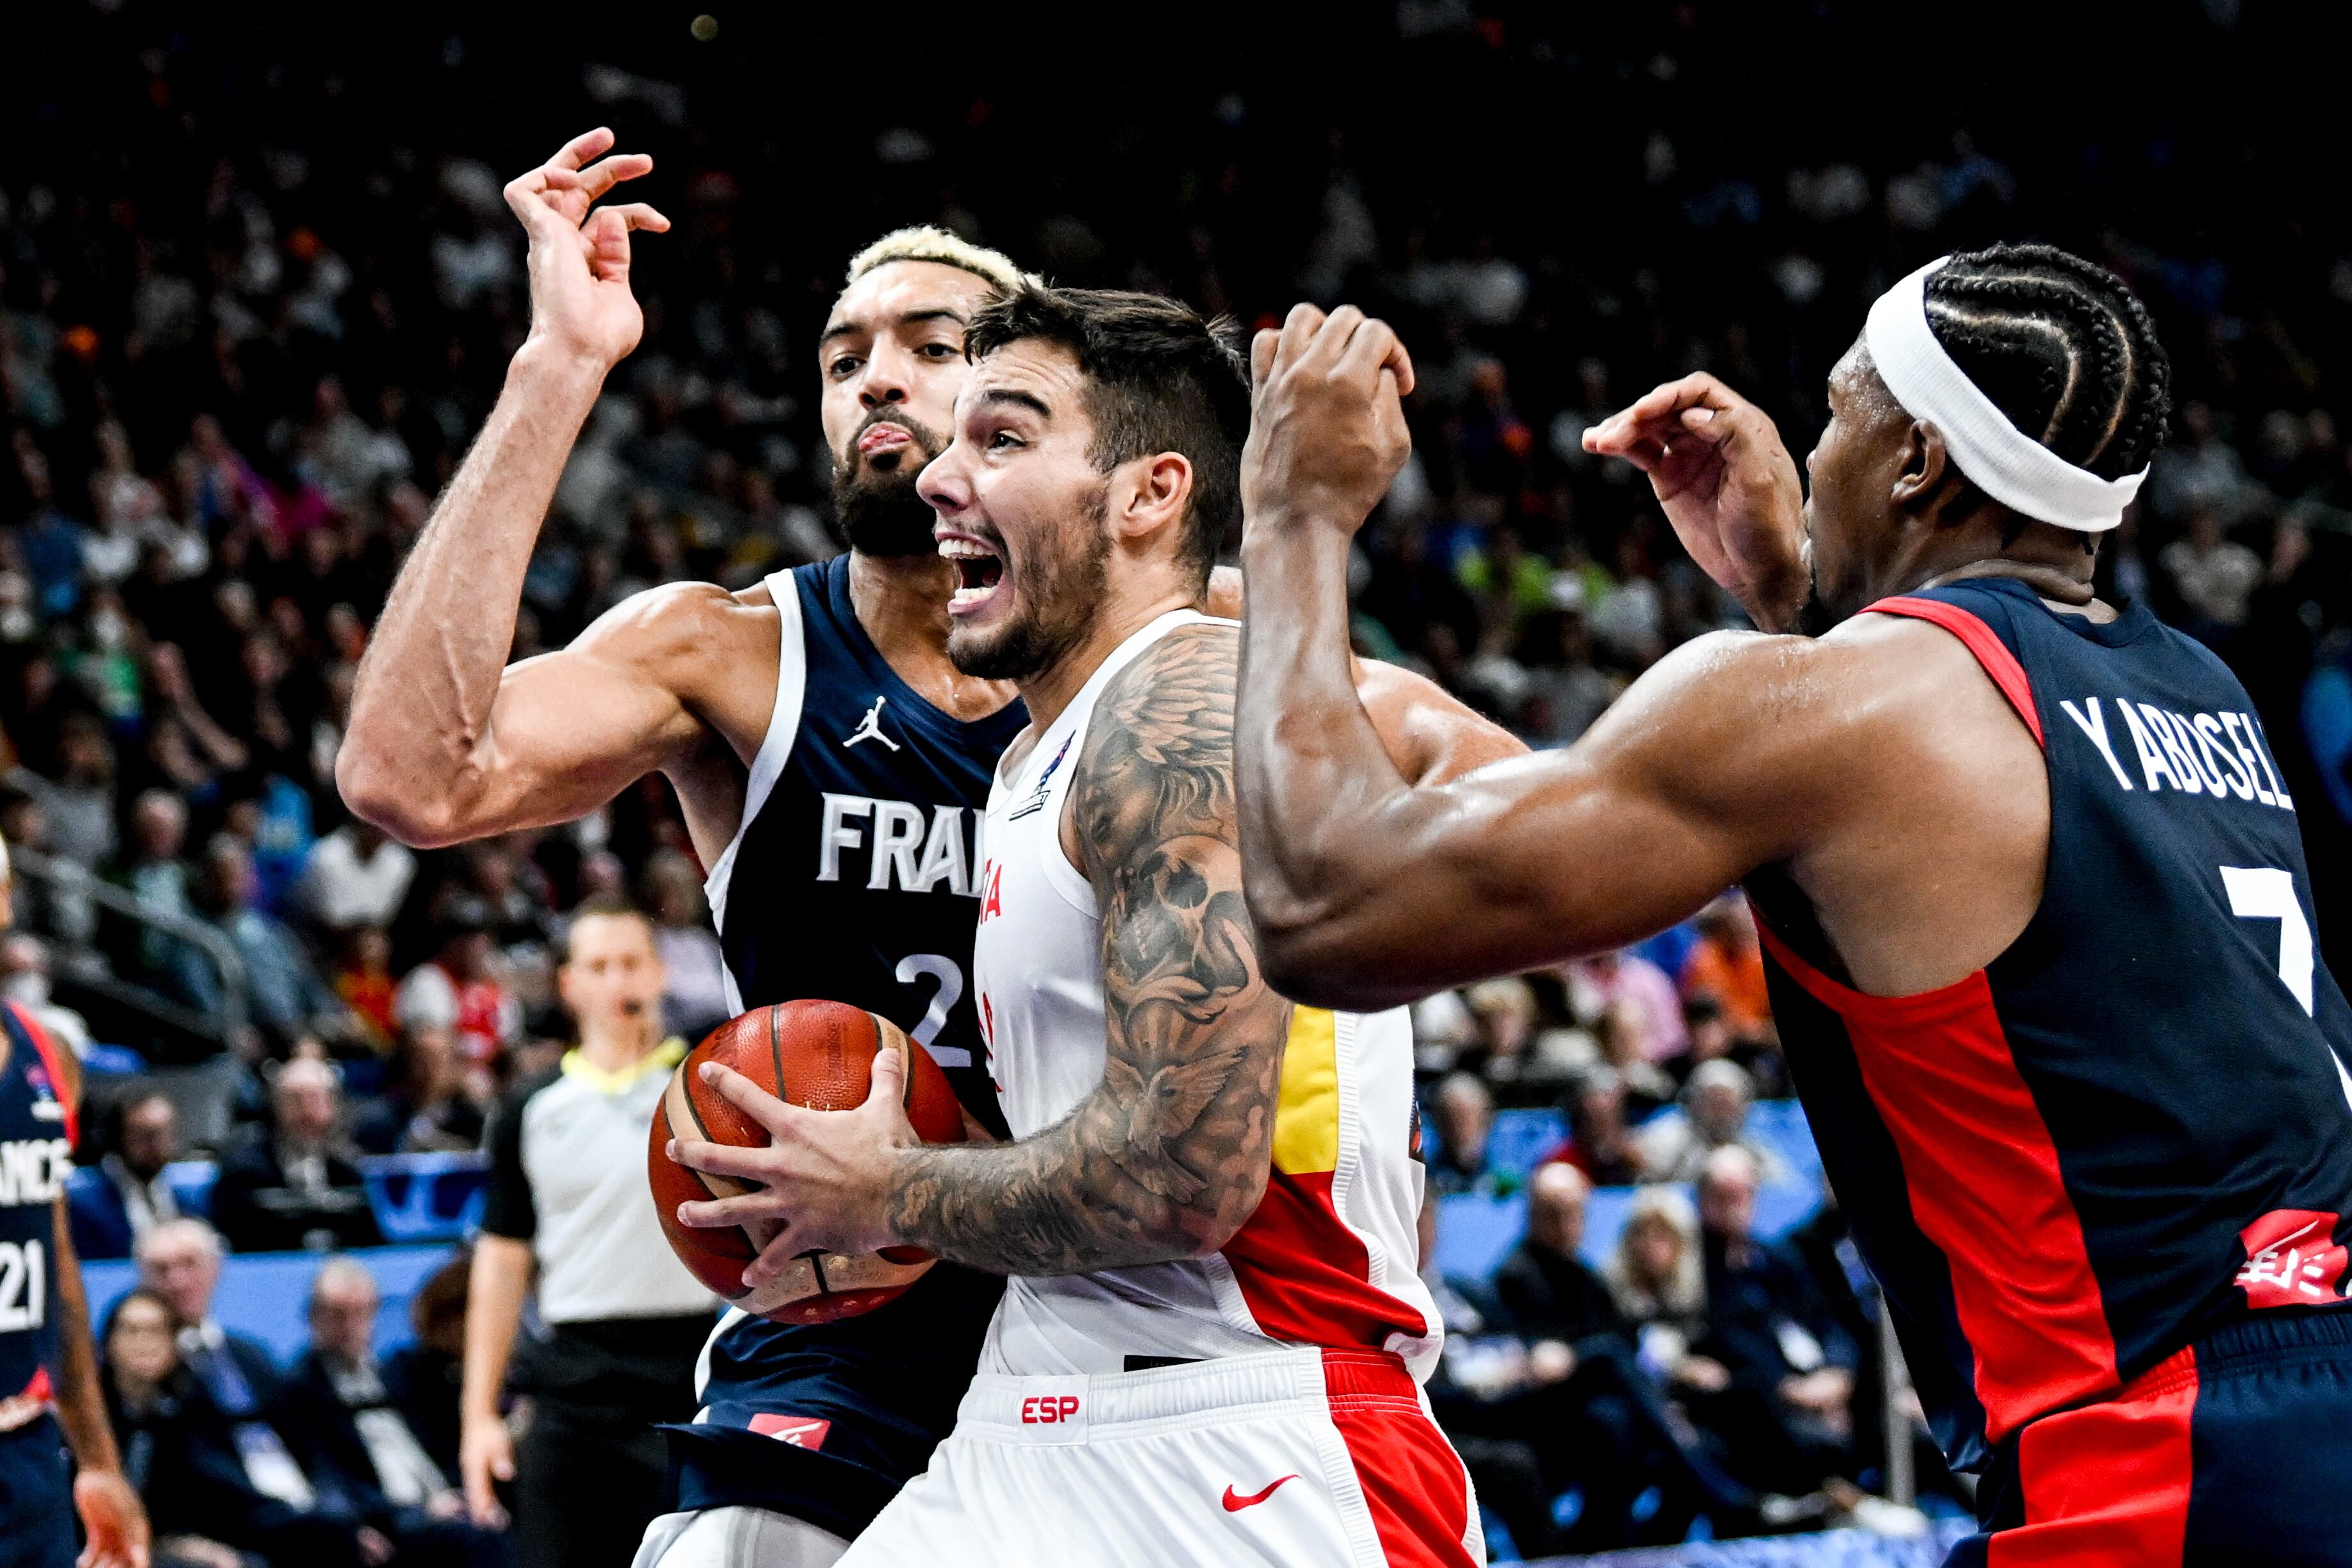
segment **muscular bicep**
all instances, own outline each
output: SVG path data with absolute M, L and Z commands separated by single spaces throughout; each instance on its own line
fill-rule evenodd
M 1361 1008 L 1395 1005 L 1454 984 L 1524 970 L 1636 940 L 1686 916 L 1753 868 L 1788 853 L 1808 809 L 1822 761 L 1810 720 L 1788 700 L 1790 639 L 1748 638 L 1692 644 L 1643 679 L 1574 747 L 1502 760 L 1444 783 L 1382 791 L 1333 803 L 1328 876 L 1318 898 L 1283 913 L 1262 932 L 1267 961 L 1285 994 L 1306 1003 Z
M 416 788 L 368 813 L 412 842 L 447 843 L 493 833 L 571 821 L 606 803 L 639 777 L 667 766 L 709 739 L 710 731 L 700 708 L 712 674 L 739 662 L 730 648 L 739 640 L 756 647 L 757 629 L 736 625 L 752 611 L 717 586 L 680 583 L 646 591 L 612 608 L 563 649 L 512 663 L 503 670 L 488 721 L 467 748 L 454 778 L 416 781 Z

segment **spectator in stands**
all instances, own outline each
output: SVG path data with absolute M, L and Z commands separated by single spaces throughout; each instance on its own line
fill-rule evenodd
M 1711 997 L 1730 1030 L 1736 1047 L 1777 1048 L 1778 1036 L 1771 1014 L 1759 939 L 1744 897 L 1732 891 L 1713 901 L 1697 916 L 1698 939 L 1685 959 L 1679 982 L 1683 998 Z
M 157 1226 L 178 1218 L 181 1213 L 169 1184 L 163 1179 L 163 1168 L 179 1155 L 176 1110 L 169 1097 L 151 1090 L 119 1103 L 110 1119 L 112 1146 L 86 1177 L 78 1177 L 68 1187 L 69 1214 L 76 1253 L 82 1258 L 123 1258 L 132 1257 L 137 1247 Z
M 393 1001 L 395 1022 L 404 1032 L 436 1026 L 452 1031 L 472 1088 L 482 1096 L 493 1091 L 501 1058 L 521 1033 L 521 1008 L 499 980 L 489 905 L 477 895 L 459 892 L 443 900 L 437 926 L 439 940 L 436 954 L 403 980 Z
M 380 1052 L 389 1052 L 399 1035 L 394 1002 L 398 990 L 391 973 L 392 942 L 386 931 L 377 926 L 358 926 L 341 933 L 341 949 L 332 982 L 335 992 L 354 1017 L 367 1046 Z
M 314 1472 L 332 1475 L 358 1518 L 394 1543 L 399 1564 L 447 1563 L 486 1568 L 503 1560 L 502 1544 L 495 1533 L 479 1529 L 467 1519 L 464 1500 L 428 1452 L 392 1395 L 373 1346 L 379 1292 L 373 1274 L 354 1260 L 337 1257 L 323 1263 L 313 1279 L 308 1307 L 312 1340 L 283 1381 L 282 1419 Z
M 1707 1331 L 1702 1347 L 1730 1373 L 1728 1385 L 1694 1408 L 1700 1420 L 1722 1435 L 1750 1481 L 1782 1491 L 1808 1493 L 1832 1476 L 1851 1474 L 1853 1426 L 1852 1408 L 1858 1349 L 1812 1289 L 1801 1268 L 1781 1249 L 1759 1240 L 1753 1232 L 1758 1172 L 1750 1153 L 1734 1144 L 1708 1152 L 1696 1180 L 1706 1282 Z
M 1700 1064 L 1686 1084 L 1680 1110 L 1657 1118 L 1643 1129 L 1640 1139 L 1646 1179 L 1662 1182 L 1695 1181 L 1710 1152 L 1729 1145 L 1743 1148 L 1754 1162 L 1763 1181 L 1780 1184 L 1795 1179 L 1785 1160 L 1749 1131 L 1748 1120 L 1753 1102 L 1752 1079 L 1733 1061 L 1720 1059 Z
M 147 1287 L 135 1287 L 118 1300 L 106 1320 L 101 1343 L 101 1384 L 112 1433 L 124 1458 L 124 1473 L 147 1507 L 154 1536 L 152 1561 L 162 1568 L 247 1568 L 247 1560 L 234 1550 L 192 1531 L 189 1517 L 198 1510 L 199 1469 L 220 1468 L 220 1456 L 213 1455 L 211 1466 L 200 1464 L 195 1449 L 194 1411 L 203 1398 L 180 1360 L 175 1340 L 182 1324 L 167 1300 Z
M 656 944 L 667 979 L 663 999 L 664 1017 L 669 1032 L 697 1041 L 734 1013 L 728 1000 L 723 954 L 704 902 L 700 877 L 692 861 L 676 850 L 661 850 L 650 857 L 645 877 L 649 910 L 656 923 Z
M 1632 1185 L 1642 1180 L 1642 1155 L 1626 1121 L 1624 1082 L 1620 1073 L 1605 1064 L 1595 1064 L 1580 1074 L 1563 1100 L 1570 1135 L 1543 1156 L 1542 1163 L 1562 1163 L 1580 1171 L 1593 1186 Z
M 416 874 L 415 854 L 371 824 L 354 818 L 316 841 L 310 847 L 297 886 L 297 900 L 305 916 L 323 931 L 339 934 L 358 927 L 390 928 Z
M 1500 1184 L 1487 1165 L 1487 1145 L 1493 1121 L 1493 1097 L 1484 1083 L 1472 1073 L 1457 1070 L 1440 1081 L 1433 1097 L 1433 1121 L 1438 1145 L 1435 1158 L 1427 1164 L 1427 1179 L 1433 1190 L 1443 1194 L 1472 1191 L 1496 1192 Z
M 1689 1047 L 1680 1004 L 1673 982 L 1654 964 L 1629 950 L 1597 954 L 1567 965 L 1566 976 L 1571 1011 L 1607 1040 L 1612 1059 L 1641 1064 L 1653 1073 L 1684 1056 Z
M 354 1032 L 342 1004 L 320 976 L 299 941 L 284 924 L 257 907 L 258 884 L 247 845 L 225 832 L 208 842 L 194 895 L 197 914 L 229 942 L 243 963 L 252 1021 L 273 1045 L 283 1050 L 305 1034 L 317 1033 L 341 1040 Z M 225 1002 L 225 984 L 211 957 L 185 945 L 179 950 L 173 972 L 181 999 L 209 1016 L 218 1016 Z
M 56 777 L 28 776 L 25 784 L 43 806 L 49 831 L 45 848 L 95 873 L 113 860 L 116 844 L 113 785 L 116 764 L 115 752 L 102 720 L 94 713 L 76 709 L 62 715 L 56 742 Z
M 27 1012 L 60 1044 L 79 1057 L 86 1057 L 90 1042 L 89 1024 L 80 1013 L 55 1002 L 51 990 L 51 957 L 48 943 L 26 931 L 11 931 L 0 939 L 0 996 Z
M 382 1242 L 359 1170 L 344 1152 L 340 1081 L 332 1066 L 312 1057 L 299 1057 L 279 1068 L 271 1089 L 273 1124 L 270 1133 L 224 1163 L 214 1192 L 213 1212 L 223 1236 L 240 1252 L 372 1246 Z
M 1543 1424 L 1584 1434 L 1567 1460 L 1584 1489 L 1593 1528 L 1578 1532 L 1577 1544 L 1587 1551 L 1632 1543 L 1633 1522 L 1625 1510 L 1654 1479 L 1666 1486 L 1673 1504 L 1664 1539 L 1678 1539 L 1692 1512 L 1706 1511 L 1719 1527 L 1743 1522 L 1758 1504 L 1750 1491 L 1726 1473 L 1696 1435 L 1673 1418 L 1661 1388 L 1637 1363 L 1633 1329 L 1610 1286 L 1580 1256 L 1590 1184 L 1573 1166 L 1557 1163 L 1541 1168 L 1530 1181 L 1528 1233 L 1496 1275 L 1494 1289 L 1512 1327 L 1530 1342 L 1529 1362 L 1566 1379 Z
M 188 808 L 179 795 L 160 787 L 141 792 L 134 805 L 131 818 L 132 856 L 118 879 L 145 910 L 161 916 L 185 919 L 193 917 L 189 869 L 184 861 Z M 135 941 L 135 961 L 129 972 L 159 981 L 173 972 L 181 940 L 152 927 L 141 926 Z
M 2173 595 L 2189 614 L 2185 627 L 2208 642 L 2226 639 L 2245 625 L 2252 595 L 2263 577 L 2263 563 L 2254 550 L 2226 536 L 2226 518 L 2218 505 L 2200 501 L 2189 513 L 2184 534 L 2165 546 L 2157 557 Z
M 1672 1187 L 1652 1186 L 1638 1192 L 1615 1248 L 1601 1269 L 1622 1312 L 1635 1331 L 1642 1363 L 1673 1391 L 1717 1392 L 1728 1384 L 1728 1373 L 1720 1363 L 1693 1349 L 1706 1332 L 1706 1278 L 1696 1216 L 1688 1200 Z
M 460 1247 L 417 1288 L 409 1303 L 413 1340 L 388 1357 L 383 1373 L 390 1396 L 444 1477 L 460 1476 L 460 1397 L 471 1248 Z
M 321 1563 L 326 1568 L 381 1568 L 392 1557 L 390 1542 L 319 1507 L 319 1496 L 273 1427 L 247 1409 L 224 1409 L 202 1373 L 193 1371 L 185 1348 L 190 1330 L 162 1292 L 142 1287 L 125 1294 L 106 1321 L 102 1380 L 111 1423 L 130 1477 L 146 1504 L 156 1539 L 155 1562 L 163 1568 L 253 1568 L 252 1551 L 275 1568 Z
M 383 1093 L 372 1100 L 357 1120 L 353 1139 L 361 1149 L 371 1153 L 472 1151 L 479 1146 L 485 1124 L 484 1108 L 473 1094 L 451 1030 L 436 1025 L 404 1031 L 394 1072 Z

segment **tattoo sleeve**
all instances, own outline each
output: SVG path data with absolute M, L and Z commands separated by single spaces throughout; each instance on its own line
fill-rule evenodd
M 1197 1257 L 1222 1246 L 1255 1209 L 1267 1177 L 1288 1005 L 1265 984 L 1244 901 L 1233 786 L 1233 717 L 1239 642 L 1231 628 L 1202 627 L 1171 633 L 1112 680 L 1094 715 L 1071 786 L 1073 821 L 1100 912 L 1107 1039 L 1105 1079 L 1059 1124 L 1014 1144 L 927 1149 L 910 1158 L 890 1193 L 890 1222 L 902 1239 L 971 1266 L 1024 1276 L 1080 1272 Z

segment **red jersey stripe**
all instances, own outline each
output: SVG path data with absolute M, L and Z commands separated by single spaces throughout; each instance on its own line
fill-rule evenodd
M 1470 1492 L 1465 1466 L 1424 1407 L 1413 1379 L 1396 1357 L 1358 1352 L 1325 1351 L 1326 1391 L 1331 1418 L 1346 1447 L 1373 1523 L 1381 1554 L 1391 1568 L 1475 1568 L 1476 1562 L 1465 1542 L 1470 1531 Z
M 1943 601 L 1906 596 L 1891 596 L 1866 605 L 1864 612 L 1907 616 L 1931 622 L 1956 636 L 1980 664 L 2025 723 L 2040 745 L 2047 746 L 2029 680 L 2017 658 L 1984 621 L 1967 610 Z
M 1305 1345 L 1383 1349 L 1392 1334 L 1418 1340 L 1432 1331 L 1411 1304 L 1370 1284 L 1370 1257 L 1363 1238 L 1341 1219 L 1332 1201 L 1332 1172 L 1294 1173 L 1272 1171 L 1264 1196 L 1250 1216 L 1222 1250 L 1251 1315 L 1263 1333 L 1276 1340 Z
M 1986 1437 L 1996 1443 L 2031 1419 L 2060 1405 L 2114 1390 L 2117 1383 L 2116 1351 L 2080 1220 L 2066 1192 L 2051 1133 L 2017 1068 L 1982 970 L 1948 987 L 1904 997 L 1873 997 L 1844 986 L 1806 963 L 1759 922 L 1759 934 L 1775 963 L 1843 1020 L 1865 1089 L 1896 1148 L 1918 1230 L 1949 1259 L 1955 1313 L 1973 1352 L 1975 1391 L 1985 1414 Z

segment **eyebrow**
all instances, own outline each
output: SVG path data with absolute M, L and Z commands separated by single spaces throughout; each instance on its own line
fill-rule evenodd
M 902 327 L 917 325 L 942 320 L 950 321 L 961 326 L 967 324 L 967 318 L 961 312 L 949 307 L 906 311 L 892 319 L 892 323 Z M 866 330 L 860 323 L 844 321 L 828 325 L 821 334 L 819 341 L 820 347 L 838 337 L 856 334 Z
M 993 388 L 982 393 L 977 401 L 983 405 L 996 404 L 1009 405 L 1028 409 L 1043 418 L 1050 418 L 1052 411 L 1043 399 L 1031 393 L 1015 389 Z

